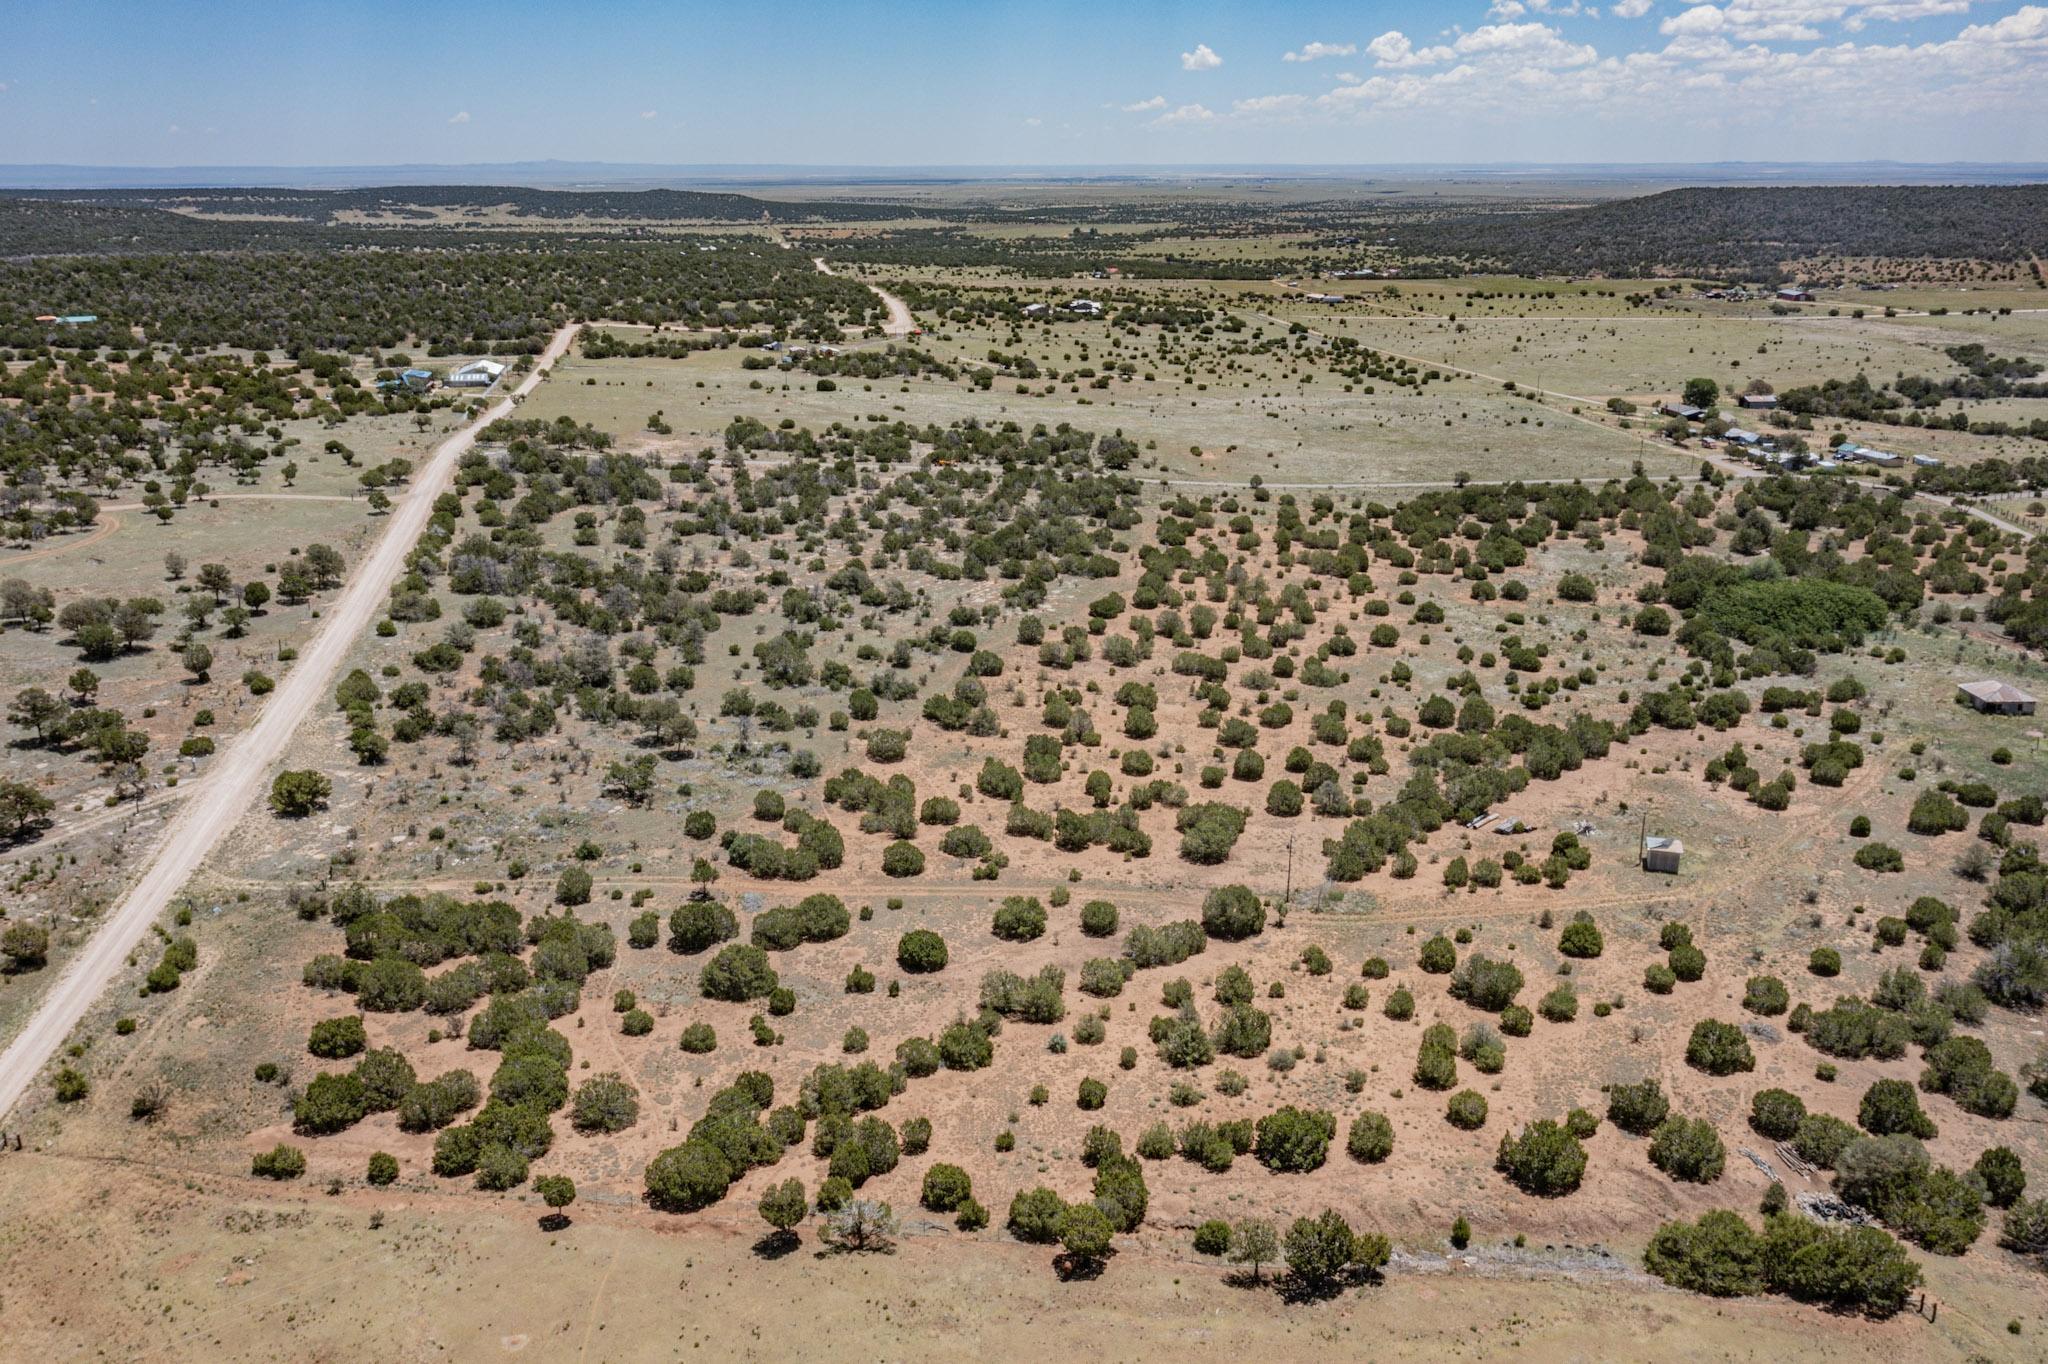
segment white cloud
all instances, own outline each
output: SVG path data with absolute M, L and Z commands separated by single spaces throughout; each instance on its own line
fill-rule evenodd
M 640 111 L 639 117 L 643 120 L 651 120 L 657 118 L 657 111 L 652 109 Z
M 1223 65 L 1223 59 L 1205 43 L 1198 43 L 1192 52 L 1184 52 L 1180 54 L 1182 68 L 1187 71 L 1203 71 L 1212 70 Z
M 1215 113 L 1198 102 L 1179 106 L 1151 121 L 1153 126 L 1166 127 L 1188 126 L 1215 122 L 1218 117 Z
M 1022 120 L 1023 126 L 1033 128 L 1042 126 L 1042 119 L 1033 115 Z
M 1136 113 L 1147 112 L 1164 109 L 1167 105 L 1167 101 L 1163 95 L 1156 95 L 1151 98 L 1120 106 L 1123 112 L 1130 113 Z
M 1610 8 L 1610 12 L 1618 17 L 1628 19 L 1640 18 L 1651 9 L 1652 0 L 1617 0 Z
M 1306 63 L 1329 57 L 1347 57 L 1357 54 L 1356 44 L 1334 44 L 1317 41 L 1305 44 L 1301 49 L 1283 54 L 1283 61 L 1293 63 Z
M 1367 45 L 1367 53 L 1374 58 L 1378 65 L 1386 67 L 1398 67 L 1420 64 L 1415 58 L 1411 40 L 1403 33 L 1397 30 L 1383 33 Z
M 174 123 L 168 126 L 166 130 L 167 134 L 173 136 L 179 135 L 184 131 L 182 126 Z
M 456 113 L 447 121 L 452 125 L 459 125 L 468 124 L 471 120 L 471 116 L 469 112 L 465 110 Z
M 1487 13 L 1487 17 L 1494 19 L 1511 19 L 1521 17 L 1526 11 L 1526 6 L 1519 0 L 1494 0 Z
M 1296 94 L 1276 94 L 1233 101 L 1232 112 L 1234 116 L 1250 119 L 1281 119 L 1295 117 L 1309 106 L 1308 96 Z
M 1677 15 L 1662 21 L 1659 28 L 1662 34 L 1675 37 L 1694 36 L 1720 32 L 1726 25 L 1725 15 L 1719 7 L 1712 5 L 1696 5 Z
M 1862 5 L 1845 20 L 1844 27 L 1851 31 L 1859 31 L 1871 20 L 1898 22 L 1945 15 L 1967 13 L 1972 0 L 1885 0 L 1885 2 Z

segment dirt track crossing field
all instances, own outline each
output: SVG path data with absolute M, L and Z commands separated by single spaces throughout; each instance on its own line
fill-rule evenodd
M 572 325 L 558 330 L 532 373 L 515 392 L 443 442 L 419 476 L 412 496 L 398 506 L 372 554 L 355 569 L 348 586 L 310 645 L 267 703 L 260 719 L 221 756 L 200 799 L 185 806 L 166 831 L 154 859 L 0 1058 L 0 1115 L 8 1113 L 95 999 L 105 990 L 147 928 L 246 809 L 293 734 L 327 690 L 336 669 L 384 603 L 428 517 L 435 497 L 450 483 L 456 465 L 484 427 L 513 411 L 517 399 L 533 389 L 568 347 L 578 329 Z

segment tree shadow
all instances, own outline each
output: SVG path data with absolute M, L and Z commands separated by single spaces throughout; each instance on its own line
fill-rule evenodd
M 538 1220 L 541 1230 L 552 1233 L 559 1232 L 572 1225 L 572 1219 L 566 1214 L 559 1211 L 552 1211 L 541 1216 Z
M 1352 1264 L 1327 1278 L 1308 1280 L 1292 1273 L 1276 1278 L 1273 1282 L 1282 1300 L 1290 1304 L 1312 1304 L 1331 1300 L 1350 1288 L 1360 1288 L 1383 1282 L 1384 1277 L 1379 1270 Z
M 759 1259 L 772 1262 L 784 1258 L 798 1250 L 802 1244 L 799 1236 L 795 1231 L 773 1230 L 761 1237 L 751 1248 L 753 1254 Z
M 1116 1253 L 1113 1249 L 1103 1255 L 1079 1255 L 1069 1252 L 1062 1252 L 1054 1257 L 1053 1266 L 1057 1277 L 1063 1282 L 1086 1282 L 1098 1279 L 1105 1269 L 1108 1258 Z

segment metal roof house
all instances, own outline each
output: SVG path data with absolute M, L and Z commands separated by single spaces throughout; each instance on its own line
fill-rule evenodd
M 506 371 L 506 366 L 501 362 L 489 360 L 478 360 L 455 370 L 449 376 L 447 382 L 450 387 L 479 388 L 487 389 L 496 384 Z
M 1645 871 L 1676 874 L 1679 870 L 1684 849 L 1682 841 L 1674 837 L 1660 836 L 1648 836 L 1643 840 L 1642 865 Z
M 1739 407 L 1746 409 L 1763 410 L 1775 410 L 1779 404 L 1775 394 L 1744 394 L 1738 396 L 1736 400 Z
M 1992 680 L 1985 680 L 1958 685 L 1958 701 L 1984 713 L 2006 715 L 2032 715 L 2036 713 L 2037 701 L 2035 697 L 2009 684 Z
M 1661 415 L 1679 418 L 1688 421 L 1700 421 L 1704 415 L 1703 409 L 1692 405 L 1676 402 L 1667 402 L 1659 406 L 1658 410 Z
M 1815 296 L 1811 291 L 1801 287 L 1786 287 L 1776 290 L 1775 296 L 1779 301 L 1796 302 L 1815 302 Z

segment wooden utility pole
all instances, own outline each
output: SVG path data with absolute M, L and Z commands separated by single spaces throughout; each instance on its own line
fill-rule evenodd
M 1296 835 L 1290 834 L 1286 844 L 1287 852 L 1286 887 L 1283 897 L 1282 906 L 1283 915 L 1291 902 L 1291 879 Z

